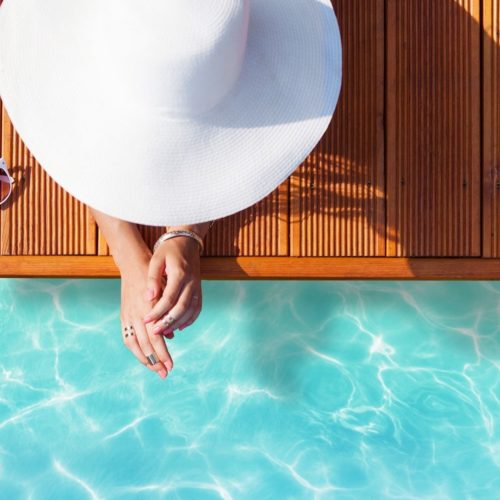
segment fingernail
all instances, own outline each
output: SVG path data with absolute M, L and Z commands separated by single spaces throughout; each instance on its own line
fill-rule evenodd
M 168 373 L 170 373 L 171 370 L 169 369 L 166 363 L 164 363 L 165 366 Z
M 162 329 L 162 327 L 160 326 L 158 326 L 153 329 L 153 333 L 159 333 Z
M 166 369 L 162 369 L 158 371 L 159 376 L 163 379 L 167 376 L 167 371 Z

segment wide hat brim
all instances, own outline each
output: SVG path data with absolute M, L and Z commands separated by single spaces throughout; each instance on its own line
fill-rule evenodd
M 112 216 L 135 223 L 157 226 L 191 224 L 217 219 L 245 209 L 265 197 L 289 177 L 315 147 L 330 124 L 340 93 L 342 73 L 342 51 L 339 27 L 330 0 L 251 0 L 247 47 L 241 73 L 235 86 L 220 104 L 200 117 L 178 120 L 142 110 L 135 103 L 115 100 L 113 90 L 96 74 L 89 48 L 92 36 L 85 18 L 95 0 L 76 1 L 54 0 L 4 0 L 0 13 L 0 94 L 11 120 L 27 147 L 47 173 L 70 194 L 83 203 Z

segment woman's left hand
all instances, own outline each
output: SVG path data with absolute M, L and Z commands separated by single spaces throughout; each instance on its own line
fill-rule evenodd
M 193 323 L 201 311 L 202 301 L 200 269 L 200 252 L 198 242 L 191 237 L 183 236 L 178 236 L 164 241 L 160 244 L 150 260 L 148 275 L 147 288 L 154 293 L 146 298 L 146 300 L 153 300 L 161 294 L 166 274 L 166 285 L 161 296 L 158 301 L 144 318 L 144 323 L 152 322 L 153 333 L 165 335 L 169 338 L 173 338 L 173 331 L 178 328 L 180 330 Z

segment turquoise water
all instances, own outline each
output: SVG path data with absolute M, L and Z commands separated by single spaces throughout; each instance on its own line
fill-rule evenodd
M 203 311 L 195 323 L 167 341 L 175 366 L 165 381 L 142 366 L 123 345 L 120 332 L 120 284 L 118 280 L 2 279 L 0 283 L 0 498 L 5 499 L 253 499 L 500 498 L 500 282 L 490 281 L 475 282 L 391 281 L 203 281 Z

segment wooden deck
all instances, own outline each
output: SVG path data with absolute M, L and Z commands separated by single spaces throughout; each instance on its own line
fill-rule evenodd
M 202 261 L 203 279 L 326 279 L 500 279 L 500 0 L 333 0 L 343 38 L 344 68 L 342 91 L 332 123 L 317 147 L 291 177 L 257 205 L 218 221 L 207 236 Z M 76 201 L 49 177 L 26 148 L 0 103 L 0 155 L 5 157 L 17 182 L 11 201 L 0 208 L 0 276 L 119 277 L 105 241 L 86 206 Z M 151 246 L 165 228 L 140 226 L 144 238 Z

